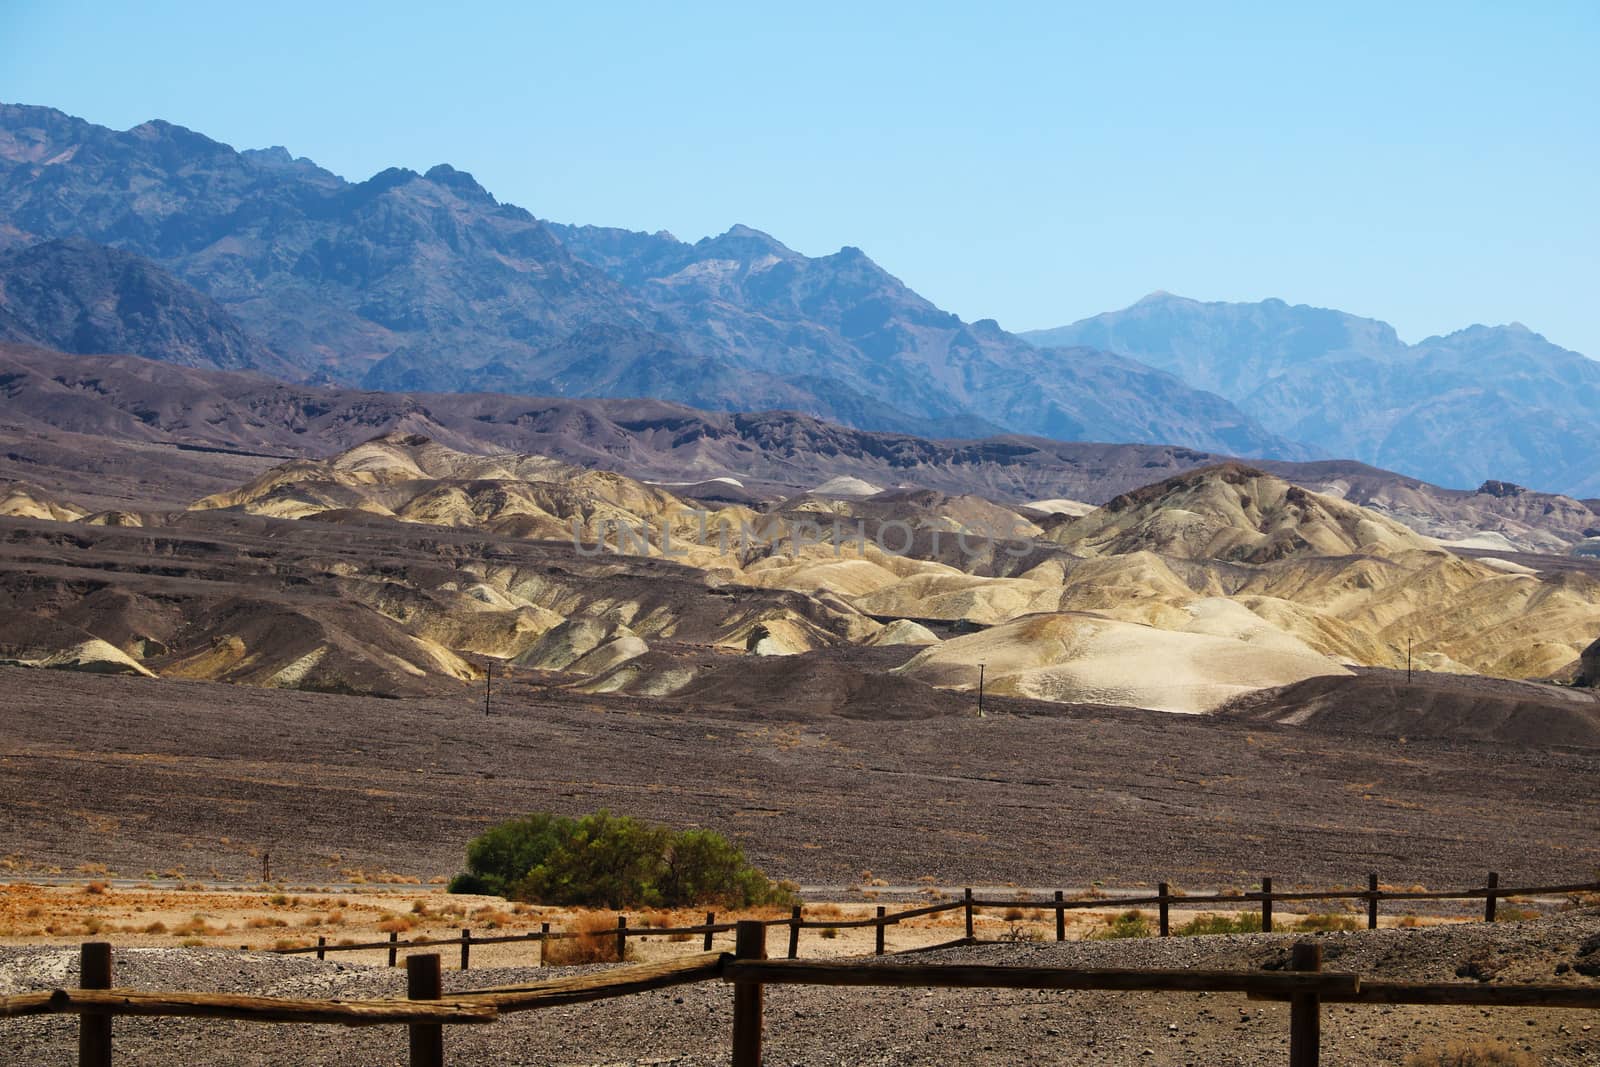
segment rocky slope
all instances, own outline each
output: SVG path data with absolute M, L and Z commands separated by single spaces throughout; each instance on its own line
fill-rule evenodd
M 78 354 L 127 353 L 193 367 L 258 370 L 276 375 L 294 375 L 294 368 L 253 338 L 222 307 L 141 257 L 80 239 L 52 240 L 0 254 L 0 340 L 26 343 Z

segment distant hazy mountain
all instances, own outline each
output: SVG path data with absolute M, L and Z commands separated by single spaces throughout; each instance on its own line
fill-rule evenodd
M 0 340 L 27 342 L 74 353 L 129 353 L 194 367 L 261 370 L 268 373 L 293 375 L 293 368 L 255 339 L 220 305 L 138 256 L 76 238 L 44 242 L 0 254 Z
M 1090 345 L 1141 360 L 1229 398 L 1269 429 L 1335 454 L 1406 472 L 1442 485 L 1474 486 L 1488 479 L 1503 479 L 1580 496 L 1600 494 L 1600 364 L 1556 345 L 1521 325 L 1470 328 L 1407 346 L 1385 322 L 1270 299 L 1256 304 L 1204 303 L 1158 292 L 1125 309 L 1024 336 L 1039 346 Z
M 282 149 L 240 152 L 181 127 L 154 121 L 120 133 L 44 108 L 0 105 L 0 247 L 75 236 L 148 258 L 219 303 L 302 377 L 383 389 L 478 390 L 575 395 L 647 395 L 714 409 L 789 408 L 862 427 L 961 437 L 1009 429 L 1067 439 L 1164 442 L 1246 455 L 1305 456 L 1311 452 L 1263 429 L 1229 402 L 1125 358 L 1087 351 L 1042 352 L 986 321 L 967 324 L 920 298 L 854 248 L 811 260 L 744 226 L 690 246 L 665 236 L 547 225 L 519 207 L 498 202 L 469 175 L 442 164 L 423 174 L 395 168 L 354 184 Z

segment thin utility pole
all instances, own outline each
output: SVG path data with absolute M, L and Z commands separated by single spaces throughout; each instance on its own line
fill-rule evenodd
M 485 711 L 487 717 L 490 713 L 490 706 L 492 686 L 492 661 L 488 661 L 486 665 Z
M 984 717 L 983 703 L 984 687 L 985 664 L 979 663 L 980 675 L 978 691 L 977 713 L 979 717 Z
M 1412 651 L 1414 639 L 1408 636 L 1407 643 L 1407 678 L 1408 686 L 1412 681 L 1413 670 L 1412 659 Z

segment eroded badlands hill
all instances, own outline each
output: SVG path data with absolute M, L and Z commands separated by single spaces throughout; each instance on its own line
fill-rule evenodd
M 94 512 L 33 486 L 7 486 L 3 508 L 13 519 L 0 586 L 12 623 L 0 637 L 0 660 L 298 688 L 403 694 L 479 680 L 491 663 L 544 672 L 553 684 L 660 699 L 724 699 L 741 674 L 726 657 L 801 655 L 835 659 L 851 648 L 878 650 L 842 669 L 864 678 L 893 670 L 906 686 L 951 689 L 975 688 L 980 663 L 991 691 L 1034 700 L 1123 704 L 1176 711 L 1206 711 L 1243 694 L 1412 661 L 1433 671 L 1540 677 L 1567 669 L 1600 629 L 1600 582 L 1583 567 L 1538 568 L 1462 558 L 1386 517 L 1238 464 L 1191 471 L 1124 495 L 1076 517 L 921 489 L 838 496 L 819 492 L 766 501 L 715 482 L 669 488 L 528 454 L 466 454 L 417 434 L 389 433 L 324 460 L 293 460 L 180 512 Z M 866 682 L 838 681 L 839 692 L 865 692 Z

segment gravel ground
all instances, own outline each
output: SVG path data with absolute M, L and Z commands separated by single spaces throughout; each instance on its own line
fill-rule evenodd
M 771 875 L 822 888 L 856 885 L 871 875 L 895 885 L 1109 886 L 1249 887 L 1268 874 L 1279 888 L 1364 884 L 1368 870 L 1392 885 L 1456 888 L 1479 884 L 1491 868 L 1509 885 L 1586 881 L 1600 864 L 1599 755 L 1486 743 L 1333 736 L 1291 727 L 1141 711 L 996 702 L 988 718 L 942 716 L 907 722 L 705 708 L 552 691 L 521 675 L 499 688 L 493 717 L 475 700 L 382 700 L 167 680 L 134 680 L 0 667 L 0 867 L 16 878 L 75 871 L 88 862 L 133 879 L 178 868 L 188 881 L 252 882 L 260 878 L 260 853 L 271 852 L 274 877 L 317 886 L 390 871 L 426 882 L 458 871 L 467 841 L 490 823 L 535 809 L 577 813 L 601 808 L 728 833 Z
M 800 1066 L 921 1064 L 1282 1065 L 1287 1050 L 1287 1008 L 1227 994 L 1120 994 L 1008 991 L 847 990 L 794 987 L 767 991 L 767 1064 Z M 705 983 L 606 1002 L 517 1014 L 491 1025 L 452 1028 L 445 1036 L 448 1062 L 505 1065 L 707 1065 L 727 1063 L 731 994 L 721 983 Z M 1371 977 L 1440 981 L 1600 983 L 1577 969 L 1600 971 L 1600 914 L 1586 913 L 1530 922 L 1320 935 L 1328 970 L 1353 970 Z M 1548 1065 L 1600 1065 L 1600 1019 L 1577 1011 L 1452 1009 L 1330 1005 L 1324 1011 L 1324 1063 L 1399 1064 L 1421 1047 L 1450 1040 L 1502 1039 Z M 405 1037 L 399 1030 L 233 1024 L 171 1020 L 118 1020 L 118 1064 L 332 1065 L 405 1063 Z M 301 996 L 395 996 L 404 988 L 402 971 L 214 950 L 124 950 L 117 959 L 118 984 Z M 1239 968 L 1281 967 L 1295 937 L 1256 936 L 989 945 L 881 960 L 879 964 L 950 961 L 1028 965 Z M 0 1022 L 0 1061 L 47 1065 L 74 1063 L 75 1019 L 48 1017 Z M 0 994 L 76 984 L 76 951 L 72 949 L 0 949 Z M 498 969 L 446 974 L 446 991 L 540 979 L 577 970 Z

